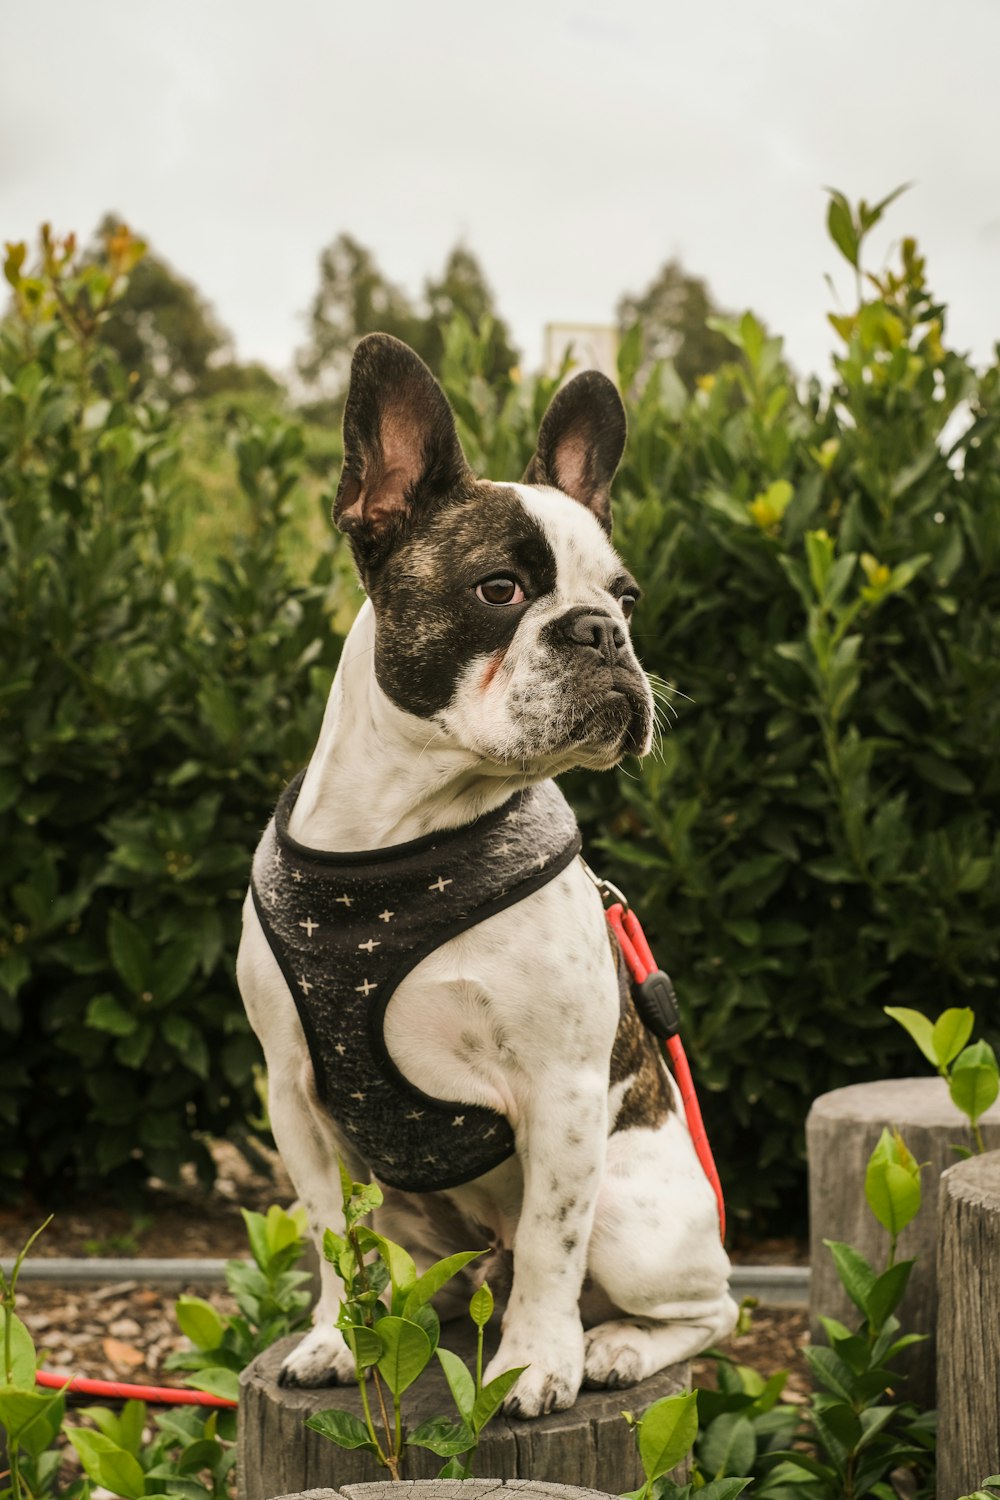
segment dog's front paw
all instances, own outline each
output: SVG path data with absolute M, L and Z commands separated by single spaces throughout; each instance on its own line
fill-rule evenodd
M 648 1373 L 639 1345 L 642 1335 L 639 1329 L 625 1320 L 603 1323 L 587 1332 L 586 1339 L 585 1368 L 584 1380 L 588 1387 L 611 1389 L 629 1386 L 637 1383 Z
M 511 1340 L 505 1336 L 496 1354 L 484 1374 L 484 1385 L 512 1367 L 527 1366 L 504 1400 L 502 1410 L 506 1416 L 532 1418 L 571 1407 L 576 1400 L 583 1376 L 583 1342 L 581 1329 L 579 1336 L 556 1339 L 539 1338 Z
M 355 1376 L 354 1359 L 339 1330 L 332 1327 L 314 1327 L 285 1359 L 278 1375 L 279 1385 L 290 1387 L 319 1387 L 353 1383 Z

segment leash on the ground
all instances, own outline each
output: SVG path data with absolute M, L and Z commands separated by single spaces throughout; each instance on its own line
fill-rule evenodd
M 638 1014 L 644 1025 L 661 1044 L 681 1094 L 688 1128 L 700 1163 L 716 1197 L 721 1237 L 725 1237 L 725 1204 L 721 1185 L 702 1117 L 690 1068 L 679 1033 L 679 1020 L 675 993 L 669 976 L 657 964 L 637 916 L 624 895 L 616 886 L 596 875 L 581 857 L 584 869 L 601 896 L 607 921 L 620 947 L 632 981 L 632 996 Z
M 71 1395 L 124 1400 L 140 1400 L 148 1404 L 171 1405 L 190 1405 L 219 1409 L 235 1409 L 237 1405 L 235 1401 L 206 1392 L 186 1388 L 158 1387 L 82 1377 L 69 1377 L 54 1371 L 36 1370 L 36 1383 L 44 1388 Z

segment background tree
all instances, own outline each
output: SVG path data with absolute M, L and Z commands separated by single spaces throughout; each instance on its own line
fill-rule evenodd
M 148 251 L 132 272 L 125 292 L 102 327 L 100 340 L 114 349 L 137 389 L 144 395 L 173 401 L 189 395 L 202 393 L 219 388 L 218 371 L 232 363 L 232 337 L 191 282 L 181 276 L 157 253 Z M 104 247 L 120 226 L 120 217 L 108 213 L 102 221 L 89 257 L 92 261 L 100 259 Z
M 490 320 L 490 377 L 504 377 L 517 362 L 517 351 L 511 346 L 508 328 L 496 311 L 493 293 L 474 254 L 460 244 L 451 250 L 439 278 L 428 278 L 419 304 L 383 274 L 371 251 L 345 232 L 320 254 L 320 284 L 308 313 L 308 336 L 295 361 L 301 375 L 320 397 L 337 406 L 346 389 L 351 354 L 359 337 L 374 331 L 387 332 L 407 342 L 439 374 L 447 328 L 456 315 L 463 315 L 476 330 Z
M 518 363 L 519 354 L 510 341 L 509 328 L 497 311 L 493 291 L 486 280 L 480 262 L 469 249 L 460 244 L 451 249 L 439 280 L 428 280 L 425 286 L 425 297 L 429 312 L 427 340 L 427 351 L 422 355 L 436 372 L 443 354 L 445 332 L 456 315 L 463 316 L 473 329 L 487 330 L 488 354 L 484 373 L 489 380 L 504 380 Z
M 693 390 L 698 377 L 710 373 L 734 357 L 733 347 L 723 335 L 708 327 L 708 318 L 724 315 L 715 303 L 704 279 L 687 273 L 678 259 L 672 258 L 665 263 L 643 293 L 623 295 L 615 311 L 622 335 L 638 321 L 643 330 L 645 359 L 639 373 L 640 380 L 657 360 L 670 359 L 688 391 Z

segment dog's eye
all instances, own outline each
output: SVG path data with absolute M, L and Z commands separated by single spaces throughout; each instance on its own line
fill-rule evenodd
M 637 601 L 636 596 L 631 594 L 625 594 L 619 597 L 619 602 L 626 619 L 630 619 Z
M 524 601 L 525 597 L 523 590 L 516 580 L 505 576 L 487 578 L 477 585 L 475 590 L 476 596 L 481 602 L 495 606 L 518 604 Z

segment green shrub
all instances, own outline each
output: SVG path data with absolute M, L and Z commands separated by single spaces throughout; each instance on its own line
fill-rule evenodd
M 173 520 L 181 511 L 177 429 L 163 408 L 130 400 L 125 376 L 95 335 L 138 252 L 125 235 L 115 236 L 102 263 L 88 265 L 46 233 L 37 270 L 27 275 L 24 246 L 10 247 L 6 267 L 16 306 L 0 330 L 0 632 L 5 670 L 0 692 L 0 1043 L 8 1060 L 0 1100 L 0 1185 L 10 1191 L 26 1180 L 40 1197 L 60 1185 L 138 1184 L 151 1173 L 173 1179 L 185 1161 L 211 1171 L 202 1135 L 238 1130 L 256 1105 L 252 1072 L 258 1053 L 235 988 L 233 966 L 250 853 L 282 781 L 307 757 L 340 646 L 327 622 L 335 576 L 330 547 L 318 554 L 307 585 L 294 584 L 279 548 L 284 512 L 296 481 L 303 439 L 287 424 L 246 425 L 234 435 L 244 526 L 212 571 L 185 557 Z

